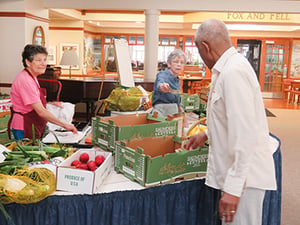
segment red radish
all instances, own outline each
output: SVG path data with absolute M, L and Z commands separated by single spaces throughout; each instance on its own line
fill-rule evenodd
M 80 161 L 80 163 L 75 165 L 76 170 L 77 169 L 80 169 L 82 163 Z
M 82 163 L 78 160 L 74 160 L 71 164 L 71 166 L 73 166 L 78 167 L 76 166 L 81 164 Z
M 87 164 L 89 170 L 94 171 L 97 169 L 97 166 L 95 161 L 89 161 Z
M 88 162 L 89 158 L 89 155 L 86 153 L 82 153 L 80 156 L 80 161 L 84 163 Z
M 86 170 L 88 170 L 88 165 L 86 163 L 82 163 L 77 167 L 75 168 Z
M 96 165 L 99 166 L 104 162 L 105 158 L 103 155 L 97 155 L 95 158 Z

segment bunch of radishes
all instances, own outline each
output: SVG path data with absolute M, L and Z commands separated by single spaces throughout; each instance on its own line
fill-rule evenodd
M 104 162 L 105 158 L 103 155 L 97 155 L 95 158 L 95 160 L 89 160 L 89 156 L 88 153 L 83 153 L 81 154 L 80 155 L 79 160 L 74 160 L 71 164 L 71 166 L 75 166 L 76 167 L 74 168 L 87 170 L 94 171 Z

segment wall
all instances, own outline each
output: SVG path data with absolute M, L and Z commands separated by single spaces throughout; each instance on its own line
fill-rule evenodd
M 42 26 L 44 30 L 46 39 L 46 46 L 48 42 L 48 25 L 47 21 L 48 17 L 48 11 L 43 8 L 39 8 L 40 4 L 40 0 L 13 1 L 7 0 L 0 0 L 0 13 L 5 13 L 6 16 L 1 16 L 0 19 L 1 39 L 0 46 L 1 51 L 0 58 L 0 83 L 12 83 L 12 82 L 19 71 L 23 69 L 22 60 L 21 56 L 23 49 L 26 44 L 32 43 L 34 27 L 38 26 Z M 0 92 L 9 93 L 9 88 L 0 88 Z M 38 15 L 32 14 L 34 13 L 38 13 Z
M 79 50 L 80 68 L 78 69 L 72 69 L 71 73 L 74 74 L 82 74 L 83 51 L 84 34 L 83 27 L 83 23 L 82 21 L 74 22 L 64 21 L 60 21 L 62 22 L 50 23 L 49 38 L 49 46 L 55 46 L 56 48 L 56 65 L 59 65 L 62 54 L 61 49 L 61 44 L 64 43 L 70 43 L 79 44 Z M 70 70 L 66 69 L 62 69 L 62 74 L 68 74 Z

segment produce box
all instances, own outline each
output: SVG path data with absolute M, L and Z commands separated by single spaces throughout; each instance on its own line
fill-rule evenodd
M 7 128 L 8 122 L 10 118 L 10 112 L 9 114 L 5 113 L 0 113 L 0 132 L 5 130 L 6 132 Z
M 59 165 L 57 169 L 57 190 L 67 191 L 75 193 L 80 193 L 93 194 L 99 187 L 107 176 L 111 171 L 112 163 L 112 153 L 100 151 L 92 149 L 88 150 L 79 149 L 76 153 L 73 154 Z M 79 160 L 81 153 L 87 153 L 90 160 L 94 160 L 97 155 L 103 155 L 105 158 L 104 162 L 94 171 L 85 170 L 76 168 L 71 166 L 72 162 L 75 160 Z
M 28 163 L 28 166 L 32 168 L 45 168 L 51 171 L 52 171 L 55 176 L 57 175 L 57 169 L 58 165 L 62 163 L 64 160 L 64 158 L 62 157 L 57 157 L 53 158 L 49 159 L 51 160 L 47 160 L 40 162 L 36 162 Z
M 182 129 L 178 119 L 174 119 L 168 120 L 164 117 L 157 117 L 147 113 L 137 113 L 139 114 L 123 115 L 108 117 L 98 117 L 92 118 L 92 138 L 93 144 L 100 146 L 103 149 L 108 150 L 114 152 L 116 147 L 115 141 L 128 140 L 147 137 L 158 136 L 173 136 L 178 134 L 178 131 Z
M 191 95 L 183 94 L 181 97 L 181 101 L 184 111 L 187 112 L 199 111 L 200 107 L 200 99 L 198 95 L 197 94 Z
M 11 100 L 10 98 L 2 98 L 0 95 L 0 113 L 5 112 L 10 112 L 10 106 L 12 105 Z
M 7 125 L 10 118 L 10 112 L 0 112 L 0 143 L 2 144 L 6 144 L 10 142 L 12 141 L 8 138 L 7 128 Z M 13 139 L 13 135 L 11 134 L 12 135 L 12 139 Z
M 204 176 L 207 168 L 208 147 L 200 148 L 194 150 L 190 150 L 181 149 L 181 138 L 177 136 L 172 137 L 170 136 L 165 137 L 150 137 L 141 139 L 137 139 L 129 141 L 121 141 L 117 143 L 115 154 L 115 171 L 122 173 L 131 180 L 135 180 L 143 186 L 154 186 L 163 183 L 171 183 L 179 179 L 191 179 L 189 178 Z M 175 151 L 179 149 L 182 151 Z
M 0 163 L 4 161 L 6 157 L 5 154 L 3 154 L 5 151 L 6 153 L 10 151 L 9 149 L 4 146 L 5 145 L 0 144 Z
M 7 132 L 7 125 L 10 118 L 10 112 L 11 100 L 9 97 L 9 95 L 0 95 L 0 143 L 2 144 L 6 144 L 10 142 Z

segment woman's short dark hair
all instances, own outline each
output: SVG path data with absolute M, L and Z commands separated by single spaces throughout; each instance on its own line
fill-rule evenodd
M 29 44 L 25 46 L 22 55 L 22 62 L 24 67 L 27 67 L 26 61 L 25 61 L 26 59 L 31 62 L 33 61 L 35 55 L 39 53 L 43 54 L 48 55 L 48 53 L 45 47 L 39 45 L 35 45 Z

